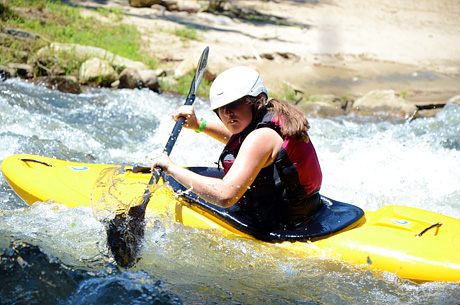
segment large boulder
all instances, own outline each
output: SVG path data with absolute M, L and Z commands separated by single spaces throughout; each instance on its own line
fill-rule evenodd
M 122 71 L 118 80 L 111 85 L 120 88 L 118 89 L 125 88 L 131 89 L 140 88 L 147 88 L 155 92 L 159 92 L 160 85 L 155 71 L 150 69 L 138 71 L 130 68 L 127 68 Z
M 130 89 L 141 88 L 144 86 L 143 83 L 142 78 L 138 71 L 131 68 L 125 68 L 121 73 L 119 77 L 119 81 L 118 88 L 120 89 L 125 88 Z
M 403 98 L 393 90 L 375 90 L 368 93 L 355 101 L 351 110 L 351 114 L 366 115 L 372 115 L 384 117 L 393 117 L 407 119 L 413 117 L 417 110 L 417 107 Z
M 113 82 L 118 79 L 118 75 L 108 61 L 98 58 L 91 58 L 84 62 L 81 66 L 79 72 L 79 79 L 81 83 L 86 84 L 94 84 L 105 87 L 109 86 Z
M 153 91 L 158 92 L 160 91 L 160 84 L 155 71 L 150 69 L 145 69 L 147 70 L 142 70 L 138 71 L 139 74 L 143 83 L 144 87 L 148 88 Z

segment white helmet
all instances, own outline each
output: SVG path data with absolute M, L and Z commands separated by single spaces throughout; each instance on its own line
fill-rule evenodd
M 262 92 L 268 97 L 268 94 L 263 82 L 256 71 L 248 67 L 243 66 L 239 66 L 227 70 L 220 74 L 214 81 L 210 89 L 210 94 L 211 110 L 214 110 L 218 108 L 231 103 L 242 97 L 247 96 L 257 97 Z

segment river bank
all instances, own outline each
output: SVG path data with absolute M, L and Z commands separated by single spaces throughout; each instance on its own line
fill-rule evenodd
M 142 48 L 158 60 L 159 69 L 172 71 L 194 54 L 198 54 L 208 45 L 210 49 L 208 67 L 215 74 L 235 65 L 248 65 L 258 70 L 271 93 L 281 97 L 289 95 L 289 99 L 299 102 L 319 101 L 329 105 L 335 101 L 331 109 L 327 108 L 325 116 L 347 113 L 353 102 L 373 91 L 390 92 L 391 98 L 398 103 L 404 100 L 416 105 L 419 112 L 442 108 L 445 103 L 459 100 L 460 90 L 460 40 L 457 35 L 460 31 L 460 6 L 456 1 L 448 0 L 433 2 L 428 0 L 395 2 L 372 0 L 364 4 L 357 0 L 348 0 L 337 2 L 323 0 L 317 1 L 298 0 L 294 1 L 232 1 L 235 7 L 251 16 L 258 16 L 258 21 L 236 18 L 228 14 L 217 15 L 201 11 L 204 1 L 192 0 L 176 2 L 182 11 L 169 11 L 160 5 L 141 8 L 131 7 L 127 0 L 64 0 L 63 3 L 81 7 L 83 16 L 96 16 L 101 9 L 116 10 L 122 17 L 121 22 L 135 25 L 142 36 Z M 198 30 L 197 39 L 186 40 L 170 33 L 180 27 L 186 27 Z M 303 106 L 305 112 L 311 112 L 312 105 Z M 405 113 L 406 118 L 412 115 L 410 111 Z
M 275 16 L 290 27 L 267 23 L 247 22 L 232 18 L 205 13 L 169 12 L 156 5 L 151 8 L 132 8 L 124 0 L 69 0 L 69 2 L 83 7 L 87 13 L 98 7 L 120 8 L 126 17 L 126 21 L 137 25 L 152 52 L 163 62 L 176 63 L 209 45 L 211 50 L 209 63 L 220 70 L 237 65 L 248 65 L 257 68 L 270 90 L 277 90 L 284 85 L 291 86 L 305 96 L 316 94 L 333 94 L 339 97 L 350 96 L 362 96 L 373 89 L 392 89 L 405 94 L 406 99 L 420 103 L 443 102 L 460 93 L 460 17 L 460 4 L 455 0 L 431 1 L 382 1 L 372 0 L 365 3 L 357 0 L 331 1 L 234 1 L 235 5 L 247 10 L 251 9 L 267 16 Z M 155 27 L 166 28 L 185 25 L 200 29 L 200 40 L 184 43 L 178 38 L 154 31 Z M 178 1 L 182 6 L 199 7 L 199 1 Z

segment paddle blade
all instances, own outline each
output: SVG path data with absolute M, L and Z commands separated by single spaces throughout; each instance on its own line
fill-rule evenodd
M 99 178 L 94 184 L 91 193 L 91 197 L 93 213 L 97 219 L 105 224 L 107 236 L 107 245 L 117 264 L 122 267 L 129 267 L 133 265 L 141 244 L 144 234 L 144 221 L 147 202 L 152 194 L 158 189 L 157 181 L 158 174 L 153 175 L 147 186 L 137 179 L 127 179 L 131 172 L 120 168 L 114 168 L 116 167 L 102 170 Z
M 207 62 L 209 51 L 209 47 L 206 47 L 202 53 L 198 63 L 198 67 L 197 67 L 194 79 L 193 86 L 194 90 L 193 94 L 195 94 L 201 82 L 201 80 L 204 74 L 206 66 L 207 66 Z
M 195 73 L 195 74 L 192 81 L 189 92 L 186 99 L 185 105 L 192 105 L 195 99 L 195 96 L 206 68 L 209 51 L 209 47 L 206 47 L 202 53 L 199 59 Z
M 125 267 L 131 267 L 137 262 L 136 257 L 141 245 L 144 234 L 145 223 L 144 225 L 145 211 L 141 205 L 130 208 L 129 213 L 119 213 L 108 223 L 106 229 L 108 244 L 108 246 L 118 266 Z

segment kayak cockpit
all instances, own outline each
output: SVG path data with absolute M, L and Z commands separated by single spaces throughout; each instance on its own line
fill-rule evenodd
M 230 208 L 221 208 L 210 203 L 204 200 L 194 193 L 189 191 L 180 183 L 171 176 L 166 175 L 164 179 L 170 186 L 193 206 L 209 214 L 232 227 L 259 240 L 268 242 L 301 241 L 311 241 L 327 237 L 338 232 L 355 227 L 362 223 L 364 212 L 361 208 L 353 205 L 341 202 L 322 196 L 323 206 L 319 211 L 312 216 L 310 221 L 293 229 L 283 229 L 267 231 L 256 227 L 250 220 L 239 214 Z M 223 172 L 215 168 L 201 167 L 189 167 L 188 169 L 201 175 L 212 177 L 222 177 Z

